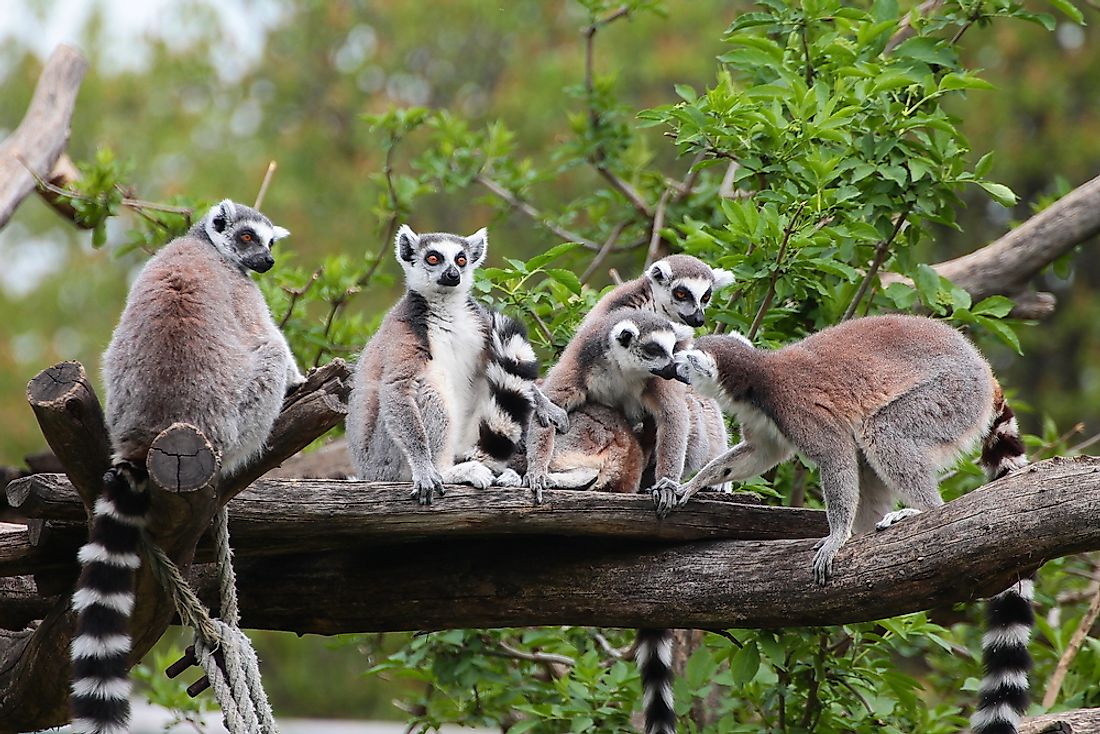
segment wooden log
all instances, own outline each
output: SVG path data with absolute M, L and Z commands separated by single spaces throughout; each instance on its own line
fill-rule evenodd
M 78 49 L 61 44 L 51 55 L 43 70 L 23 119 L 13 133 L 0 144 L 0 229 L 7 223 L 20 203 L 36 188 L 35 175 L 44 178 L 51 172 L 68 143 L 71 119 L 78 91 L 87 68 L 87 61 Z
M 66 468 L 66 473 L 80 494 L 85 508 L 90 508 L 102 485 L 102 477 L 110 467 L 110 445 L 102 409 L 80 362 L 62 362 L 41 372 L 27 384 L 27 397 L 45 437 L 54 453 Z
M 1019 734 L 1100 734 L 1100 709 L 1079 709 L 1042 715 L 1028 718 L 1021 722 L 1019 729 Z
M 159 487 L 169 492 L 180 493 L 192 492 L 212 484 L 216 478 L 220 461 L 219 456 L 206 437 L 194 426 L 183 423 L 175 423 L 160 433 L 153 441 L 149 449 L 146 464 L 150 479 Z

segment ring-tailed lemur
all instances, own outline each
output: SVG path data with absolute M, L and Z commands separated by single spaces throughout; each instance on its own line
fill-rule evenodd
M 700 414 L 693 410 L 689 388 L 668 378 L 675 377 L 674 351 L 691 343 L 691 329 L 648 310 L 621 309 L 582 325 L 548 375 L 544 385 L 547 395 L 577 418 L 569 433 L 561 438 L 564 450 L 559 449 L 552 429 L 532 427 L 528 434 L 527 453 L 528 471 L 526 481 L 540 503 L 544 487 L 571 486 L 566 480 L 586 471 L 590 477 L 593 468 L 576 455 L 586 450 L 584 430 L 592 428 L 592 417 L 611 411 L 618 417 L 617 423 L 602 422 L 594 442 L 599 444 L 604 431 L 633 433 L 635 423 L 652 426 L 652 471 L 658 487 L 677 486 L 689 454 L 698 459 L 702 451 L 690 451 L 692 428 L 700 426 Z M 643 677 L 643 706 L 647 734 L 664 734 L 675 730 L 675 714 L 672 706 L 671 633 L 667 630 L 639 629 L 636 657 Z M 621 472 L 616 482 L 636 488 L 641 479 L 647 452 L 621 434 L 611 453 L 602 453 L 596 477 L 608 470 Z M 697 442 L 722 451 L 726 445 L 712 446 L 715 431 L 725 432 L 720 419 L 718 429 L 701 429 Z M 561 463 L 570 453 L 579 467 Z M 604 476 L 604 481 L 614 485 L 617 478 Z M 560 463 L 550 465 L 556 455 Z
M 766 471 L 797 451 L 818 465 L 831 534 L 819 543 L 812 567 L 816 582 L 826 584 L 835 554 L 852 533 L 881 530 L 906 517 L 943 504 L 938 488 L 938 473 L 980 442 L 982 446 L 980 461 L 992 481 L 1028 464 L 1014 417 L 986 360 L 960 332 L 932 319 L 914 316 L 880 316 L 852 320 L 825 330 L 777 351 L 758 350 L 739 335 L 700 337 L 693 348 L 678 355 L 678 375 L 739 417 L 743 440 L 678 490 L 654 493 L 659 515 L 687 502 L 696 491 L 712 483 L 743 480 Z M 1027 703 L 1028 641 L 1032 624 L 1032 580 L 1024 580 L 989 601 L 989 629 L 982 643 L 987 671 L 972 728 L 982 734 L 1013 731 Z M 908 508 L 891 512 L 898 497 Z
M 619 285 L 604 295 L 597 304 L 586 316 L 578 330 L 618 309 L 631 308 L 653 311 L 673 321 L 678 321 L 693 327 L 703 326 L 705 319 L 705 310 L 710 303 L 714 292 L 731 284 L 734 279 L 730 272 L 722 269 L 713 269 L 700 260 L 690 255 L 675 254 L 653 263 L 642 276 Z
M 140 563 L 137 546 L 149 503 L 144 465 L 149 446 L 159 432 L 176 422 L 188 422 L 201 430 L 220 454 L 223 473 L 250 463 L 261 451 L 288 390 L 304 380 L 256 284 L 248 277 L 248 271 L 265 272 L 274 264 L 270 245 L 289 233 L 252 208 L 226 200 L 213 207 L 185 236 L 170 242 L 147 262 L 131 288 L 126 306 L 103 360 L 103 379 L 107 389 L 106 418 L 114 453 L 113 468 L 104 476 L 104 491 L 95 503 L 89 542 L 80 549 L 81 572 L 71 604 L 79 616 L 72 645 L 72 686 L 70 699 L 74 733 L 115 734 L 126 730 L 129 714 L 130 618 L 134 604 L 133 576 Z
M 443 483 L 464 483 L 483 488 L 493 483 L 516 484 L 518 477 L 504 468 L 533 412 L 540 423 L 564 431 L 569 426 L 565 412 L 547 400 L 535 383 L 539 367 L 522 325 L 504 315 L 490 311 L 469 296 L 475 270 L 487 253 L 487 234 L 484 228 L 468 238 L 446 233 L 417 234 L 403 225 L 395 236 L 396 256 L 405 273 L 407 292 L 390 311 L 364 349 L 357 366 L 346 423 L 349 450 L 360 479 L 375 481 L 413 481 L 412 496 L 422 504 L 430 504 L 435 493 L 443 494 Z

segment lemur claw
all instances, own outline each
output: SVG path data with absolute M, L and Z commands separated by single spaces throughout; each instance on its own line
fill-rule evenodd
M 679 484 L 676 482 L 666 477 L 658 481 L 651 489 L 651 493 L 653 501 L 656 507 L 657 515 L 659 519 L 665 519 L 678 505 L 678 496 Z
M 549 477 L 545 474 L 536 474 L 528 473 L 524 480 L 524 484 L 534 491 L 535 505 L 541 505 L 543 502 L 543 490 L 549 485 Z
M 431 505 L 433 500 L 433 495 L 437 493 L 441 497 L 445 496 L 445 491 L 441 475 L 437 472 L 433 472 L 426 477 L 413 478 L 413 489 L 409 496 L 421 505 Z
M 816 552 L 812 564 L 812 570 L 815 583 L 819 586 L 825 586 L 832 575 L 833 561 L 843 541 L 838 542 L 833 536 L 827 536 L 814 545 Z
M 876 531 L 881 531 L 890 527 L 904 519 L 920 514 L 922 512 L 915 508 L 904 508 L 900 510 L 887 513 L 875 526 Z
M 536 416 L 541 426 L 546 427 L 553 425 L 558 433 L 568 433 L 570 426 L 570 421 L 567 412 L 552 402 L 548 402 L 541 410 L 536 410 Z

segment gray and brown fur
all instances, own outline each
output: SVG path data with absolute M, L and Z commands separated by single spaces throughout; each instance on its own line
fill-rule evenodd
M 407 293 L 390 311 L 364 349 L 357 365 L 347 421 L 349 453 L 361 479 L 376 481 L 412 481 L 414 498 L 427 505 L 446 483 L 464 483 L 487 488 L 497 476 L 487 461 L 492 458 L 502 466 L 507 460 L 504 442 L 514 451 L 529 415 L 560 426 L 566 415 L 543 398 L 534 382 L 538 366 L 520 325 L 479 305 L 470 295 L 474 270 L 485 257 L 488 242 L 484 229 L 467 238 L 445 233 L 417 234 L 406 226 L 397 232 L 394 249 L 406 275 Z
M 273 264 L 272 243 L 289 234 L 255 209 L 226 200 L 216 206 L 184 236 L 171 242 L 149 260 L 131 287 L 125 308 L 103 360 L 103 379 L 107 389 L 106 420 L 115 457 L 94 508 L 89 541 L 80 550 L 81 573 L 71 602 L 78 619 L 71 647 L 73 681 L 70 699 L 73 731 L 83 734 L 118 734 L 128 729 L 130 618 L 134 603 L 133 576 L 140 563 L 138 545 L 149 504 L 144 464 L 152 439 L 175 422 L 188 422 L 204 432 L 220 455 L 222 472 L 234 471 L 259 456 L 288 390 L 304 380 L 249 271 L 266 272 Z
M 740 481 L 762 473 L 798 452 L 818 465 L 831 534 L 818 545 L 812 571 L 818 584 L 827 583 L 836 553 L 852 534 L 884 529 L 912 514 L 942 505 L 937 475 L 980 442 L 983 448 L 979 460 L 992 480 L 1028 464 L 1015 421 L 988 363 L 966 338 L 949 326 L 925 317 L 896 315 L 858 319 L 839 324 L 777 351 L 757 350 L 739 335 L 700 337 L 694 348 L 679 355 L 678 376 L 715 398 L 741 421 L 742 441 L 713 462 L 679 490 L 654 494 L 661 515 L 684 503 L 703 486 L 724 481 Z M 1030 606 L 1032 583 L 1025 579 L 990 600 L 988 630 L 982 643 L 987 671 L 972 726 L 980 734 L 1014 732 L 1027 703 L 1028 640 L 1033 619 Z M 899 498 L 907 509 L 892 511 Z

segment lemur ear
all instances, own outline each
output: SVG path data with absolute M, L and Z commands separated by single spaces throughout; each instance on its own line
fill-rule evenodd
M 272 229 L 273 233 L 272 241 L 274 242 L 287 237 L 291 234 L 287 229 L 282 227 L 273 225 Z
M 413 262 L 415 249 L 419 241 L 419 236 L 407 225 L 402 225 L 397 232 L 395 236 L 395 252 L 398 259 L 405 262 Z
M 236 218 L 236 208 L 233 202 L 229 199 L 224 199 L 218 204 L 211 208 L 209 214 L 212 226 L 216 232 L 221 233 L 225 231 L 229 221 Z
M 666 284 L 671 280 L 672 274 L 671 269 L 667 262 L 661 260 L 653 264 L 647 272 L 647 276 L 653 281 L 659 284 Z
M 719 290 L 732 284 L 735 280 L 733 273 L 727 270 L 718 268 L 712 269 L 713 283 L 714 290 Z
M 674 322 L 670 322 L 671 327 L 677 339 L 677 347 L 682 348 L 687 345 L 691 344 L 694 338 L 694 329 L 682 323 Z
M 625 320 L 616 324 L 613 328 L 611 334 L 611 338 L 621 346 L 626 347 L 639 335 L 639 331 L 636 325 L 631 321 Z
M 488 241 L 486 228 L 482 228 L 465 238 L 468 244 L 469 251 L 468 254 L 470 264 L 475 267 L 483 261 L 487 253 Z

